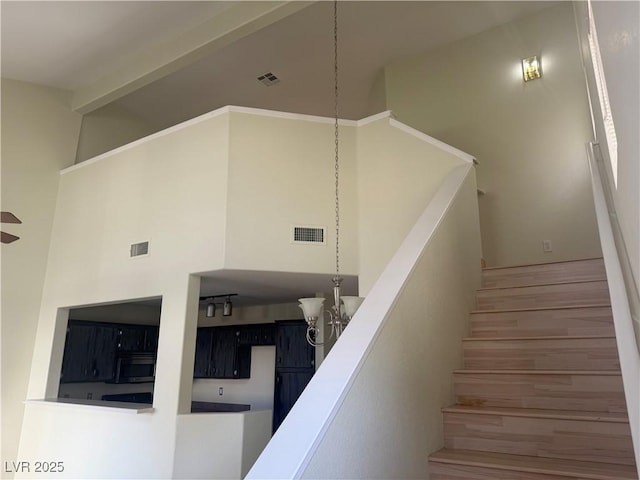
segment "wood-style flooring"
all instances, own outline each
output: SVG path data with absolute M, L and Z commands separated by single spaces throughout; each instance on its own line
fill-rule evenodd
M 483 286 L 477 293 L 477 309 L 471 313 L 471 337 L 463 340 L 464 368 L 453 373 L 457 404 L 443 409 L 445 446 L 429 456 L 429 471 L 431 480 L 638 480 L 631 439 L 603 259 L 589 259 L 574 261 L 483 270 Z

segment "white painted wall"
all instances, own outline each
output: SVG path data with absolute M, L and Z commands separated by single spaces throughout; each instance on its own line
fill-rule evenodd
M 11 211 L 22 221 L 21 225 L 2 224 L 2 230 L 22 237 L 17 242 L 1 246 L 1 315 L 2 319 L 1 348 L 2 435 L 1 444 L 1 461 L 16 461 L 24 408 L 23 404 L 26 394 L 41 297 L 59 179 L 59 170 L 73 164 L 81 117 L 68 109 L 69 96 L 66 92 L 2 78 L 1 87 L 2 132 L 1 145 L 2 169 L 1 182 L 2 186 L 1 195 L 2 210 Z M 3 473 L 2 478 L 10 478 L 9 474 Z
M 484 255 L 490 266 L 551 261 L 601 255 L 594 215 L 584 145 L 590 138 L 589 114 L 571 4 L 567 2 L 457 42 L 425 52 L 390 65 L 386 69 L 387 107 L 394 112 L 399 120 L 474 155 L 480 163 L 477 171 L 479 187 L 488 193 L 479 199 Z M 522 79 L 520 60 L 533 54 L 541 55 L 543 78 L 525 84 Z M 553 253 L 544 254 L 542 240 L 552 241 Z
M 236 413 L 207 413 L 178 416 L 175 461 L 175 467 L 171 478 L 182 479 L 238 479 L 243 477 L 269 440 L 271 433 L 271 410 Z
M 456 166 L 463 164 L 463 160 L 397 128 L 391 126 L 388 117 L 357 128 L 357 149 L 358 233 L 359 291 L 361 296 L 365 296 L 404 239 L 448 172 Z
M 334 128 L 331 122 L 315 122 L 231 112 L 230 126 L 229 190 L 225 268 L 274 271 L 330 273 L 335 272 L 335 216 L 333 208 L 326 207 L 334 204 Z M 353 274 L 357 272 L 356 238 L 357 206 L 355 186 L 355 128 L 345 126 L 340 128 L 341 235 L 340 242 L 342 274 Z M 292 245 L 290 238 L 292 225 L 327 226 L 327 245 Z

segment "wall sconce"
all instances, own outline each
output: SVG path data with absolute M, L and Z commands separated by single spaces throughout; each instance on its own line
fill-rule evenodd
M 538 56 L 532 56 L 522 60 L 522 67 L 524 80 L 525 82 L 542 77 L 540 61 L 539 61 Z
M 205 314 L 207 318 L 215 317 L 216 305 L 223 305 L 223 316 L 232 316 L 232 303 L 230 297 L 239 295 L 235 293 L 233 294 L 229 294 L 219 295 L 200 297 L 200 302 L 207 302 L 206 310 Z M 221 298 L 226 296 L 224 303 L 216 303 L 215 300 L 217 298 Z

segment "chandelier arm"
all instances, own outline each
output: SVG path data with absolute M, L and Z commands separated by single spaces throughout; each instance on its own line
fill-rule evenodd
M 316 327 L 308 327 L 306 333 L 306 337 L 307 341 L 310 345 L 314 347 L 322 346 L 325 344 L 323 343 L 317 343 L 314 338 L 317 338 L 318 330 Z M 313 332 L 313 337 L 312 337 L 311 333 Z

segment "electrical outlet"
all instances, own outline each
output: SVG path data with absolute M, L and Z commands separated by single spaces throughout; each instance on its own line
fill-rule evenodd
M 552 252 L 552 248 L 551 241 L 549 240 L 543 240 L 543 251 L 546 253 Z
M 219 387 L 218 392 L 219 396 L 222 396 L 223 394 L 223 387 Z

